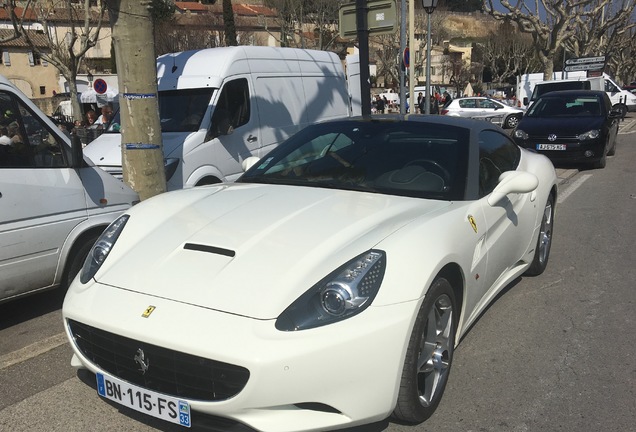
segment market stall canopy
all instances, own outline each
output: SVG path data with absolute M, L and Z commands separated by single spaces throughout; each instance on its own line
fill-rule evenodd
M 98 94 L 95 90 L 91 88 L 81 93 L 80 98 L 80 103 L 95 103 L 100 107 L 109 103 L 116 103 L 118 98 L 118 93 L 117 89 L 108 89 L 104 94 Z

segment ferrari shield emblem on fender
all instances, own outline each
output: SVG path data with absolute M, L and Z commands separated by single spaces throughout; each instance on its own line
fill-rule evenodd
M 151 305 L 146 308 L 142 314 L 142 317 L 147 318 L 151 315 L 151 314 L 156 308 L 156 307 Z
M 468 215 L 468 220 L 471 226 L 475 233 L 479 232 L 478 231 L 476 222 L 473 216 L 472 215 Z

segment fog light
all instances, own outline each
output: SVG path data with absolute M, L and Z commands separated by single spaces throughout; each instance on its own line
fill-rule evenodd
M 585 151 L 584 155 L 586 156 L 584 157 L 592 157 L 594 156 L 594 152 L 590 150 L 586 150 L 588 151 Z

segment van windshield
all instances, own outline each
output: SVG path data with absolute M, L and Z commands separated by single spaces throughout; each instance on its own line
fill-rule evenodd
M 158 92 L 158 97 L 161 127 L 162 132 L 191 132 L 199 130 L 202 121 L 211 99 L 214 88 L 199 88 L 195 89 L 189 89 L 162 91 Z M 118 110 L 107 128 L 107 132 L 119 132 L 121 123 L 120 116 L 120 111 Z

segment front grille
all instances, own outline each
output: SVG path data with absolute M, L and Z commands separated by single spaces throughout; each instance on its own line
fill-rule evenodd
M 206 401 L 219 401 L 228 399 L 236 395 L 243 389 L 249 378 L 249 372 L 246 368 L 172 350 L 110 333 L 69 319 L 68 325 L 75 342 L 82 355 L 107 373 L 133 384 L 168 395 L 190 399 Z M 139 354 L 139 350 L 143 351 L 144 358 L 148 366 L 147 372 L 142 373 L 140 365 L 134 358 Z

